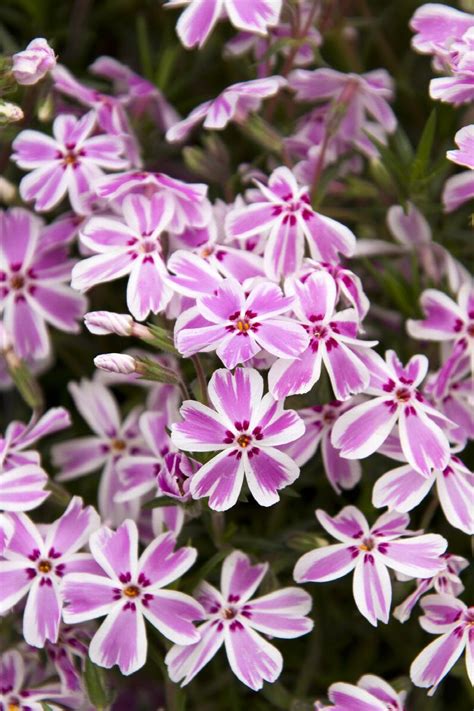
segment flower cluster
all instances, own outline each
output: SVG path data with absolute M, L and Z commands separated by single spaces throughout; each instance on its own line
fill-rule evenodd
M 311 583 L 333 583 L 331 605 L 358 609 L 357 623 L 371 646 L 378 624 L 405 624 L 419 602 L 421 629 L 440 636 L 388 677 L 409 673 L 413 685 L 432 694 L 466 648 L 467 673 L 472 684 L 474 609 L 461 599 L 466 537 L 474 533 L 474 478 L 467 459 L 473 437 L 474 285 L 464 264 L 464 231 L 452 254 L 447 233 L 468 218 L 462 208 L 474 192 L 474 126 L 463 125 L 442 145 L 441 165 L 429 166 L 435 128 L 430 117 L 417 147 L 411 146 L 392 108 L 398 85 L 386 68 L 358 66 L 348 73 L 330 65 L 324 51 L 344 20 L 327 16 L 327 4 L 305 0 L 168 0 L 162 9 L 183 7 L 175 29 L 186 50 L 215 46 L 218 20 L 228 19 L 239 32 L 223 49 L 224 58 L 253 56 L 248 71 L 203 102 L 201 89 L 182 103 L 188 114 L 184 119 L 155 85 L 112 57 L 100 56 L 89 68 L 97 81 L 110 83 L 109 94 L 75 78 L 40 37 L 8 61 L 8 76 L 27 87 L 42 79 L 52 106 L 49 125 L 31 128 L 31 116 L 13 137 L 10 158 L 19 176 L 19 200 L 0 212 L 0 387 L 18 391 L 31 411 L 28 423 L 11 418 L 0 441 L 0 613 L 20 642 L 1 658 L 0 709 L 105 707 L 111 684 L 100 670 L 117 666 L 124 678 L 157 659 L 168 675 L 166 707 L 174 708 L 175 684 L 188 685 L 224 647 L 214 662 L 217 690 L 231 678 L 223 665 L 254 692 L 283 675 L 284 656 L 269 639 L 292 640 L 311 633 L 297 682 L 294 670 L 299 641 L 281 645 L 294 690 L 282 689 L 279 709 L 305 704 L 323 617 Z M 433 56 L 434 70 L 445 75 L 430 82 L 430 96 L 460 111 L 474 96 L 474 16 L 439 4 L 419 6 L 410 23 L 415 51 Z M 346 681 L 336 678 L 314 709 L 404 711 L 406 693 L 376 675 L 348 670 Z M 356 29 L 347 24 L 344 37 L 349 65 L 358 42 Z M 243 162 L 235 136 L 253 142 L 252 164 Z M 336 581 L 352 572 L 353 600 Z M 61 431 L 46 454 L 38 441 Z M 322 532 L 312 533 L 314 507 Z M 464 170 L 443 180 L 453 163 Z M 37 378 L 43 372 L 48 407 Z M 176 40 L 167 59 L 181 54 Z M 153 693 L 142 703 L 157 707 Z M 200 135 L 202 146 L 186 145 Z

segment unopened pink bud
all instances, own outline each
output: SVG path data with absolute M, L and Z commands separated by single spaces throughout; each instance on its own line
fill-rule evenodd
M 45 76 L 47 72 L 54 68 L 56 64 L 56 57 L 53 50 L 44 38 L 34 38 L 28 45 L 24 51 L 15 54 L 12 58 L 12 73 L 18 84 L 25 85 L 31 85 L 36 83 Z
M 96 335 L 101 335 L 114 334 L 122 336 L 131 336 L 134 322 L 132 317 L 127 314 L 121 314 L 113 312 L 103 311 L 93 311 L 85 314 L 84 321 L 87 328 L 90 332 Z
M 96 367 L 107 372 L 126 375 L 129 375 L 137 372 L 138 363 L 132 356 L 124 354 L 113 353 L 97 355 L 94 359 L 94 363 Z

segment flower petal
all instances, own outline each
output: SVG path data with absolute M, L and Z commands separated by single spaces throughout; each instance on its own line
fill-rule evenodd
M 234 374 L 227 370 L 221 369 L 215 371 L 208 385 L 209 398 L 224 422 L 226 422 L 230 428 L 235 429 L 235 423 L 251 422 L 252 412 L 261 401 L 263 393 L 263 378 L 257 370 L 249 368 L 237 368 Z
M 378 449 L 390 433 L 398 417 L 398 410 L 392 408 L 392 401 L 383 396 L 361 404 L 342 414 L 334 424 L 331 437 L 332 444 L 341 451 L 341 456 L 351 459 L 359 459 L 367 457 Z
M 274 682 L 281 673 L 283 664 L 282 656 L 277 649 L 246 625 L 242 624 L 239 620 L 235 620 L 224 630 L 226 652 L 230 666 L 235 675 L 245 684 L 256 691 L 262 688 L 264 681 Z
M 105 576 L 82 572 L 80 573 L 69 573 L 64 578 L 62 589 L 62 594 L 65 604 L 63 611 L 63 617 L 66 624 L 76 624 L 109 614 L 116 603 L 117 582 Z
M 385 542 L 379 546 L 379 551 L 387 565 L 399 572 L 414 578 L 423 578 L 432 577 L 445 567 L 445 563 L 441 557 L 447 546 L 447 540 L 437 534 L 426 534 L 406 539 L 396 540 Z
M 89 648 L 90 659 L 97 665 L 110 669 L 114 664 L 118 665 L 121 673 L 127 676 L 141 668 L 146 663 L 147 649 L 147 640 L 144 621 L 142 613 L 131 604 L 128 608 L 126 603 L 118 602 L 108 615 L 92 639 Z
M 391 470 L 378 479 L 373 489 L 372 502 L 375 507 L 379 508 L 384 506 L 402 512 L 410 511 L 422 501 L 431 489 L 435 480 L 433 476 L 427 478 L 421 475 L 409 465 L 405 465 Z
M 90 536 L 89 544 L 93 556 L 106 573 L 113 579 L 118 579 L 120 575 L 130 573 L 132 579 L 136 578 L 138 551 L 138 533 L 136 524 L 130 520 L 126 520 L 115 532 L 105 526 L 94 533 Z
M 213 451 L 226 448 L 227 429 L 220 414 L 199 402 L 188 400 L 183 403 L 180 413 L 183 418 L 183 422 L 173 423 L 171 427 L 171 438 L 174 445 L 178 448 L 187 451 Z
M 342 577 L 353 570 L 357 562 L 358 555 L 358 551 L 352 549 L 355 547 L 344 544 L 335 544 L 316 549 L 305 553 L 297 562 L 294 569 L 293 574 L 295 581 L 300 583 L 307 582 L 328 582 Z
M 27 644 L 37 647 L 44 647 L 47 640 L 53 643 L 57 643 L 61 613 L 62 603 L 56 583 L 52 578 L 45 578 L 38 576 L 34 580 L 27 599 L 23 620 L 23 635 Z
M 196 644 L 183 646 L 175 645 L 170 649 L 165 658 L 165 662 L 168 668 L 168 673 L 171 680 L 176 683 L 182 680 L 182 686 L 188 684 L 198 673 L 215 655 L 224 641 L 224 626 L 217 623 L 217 620 L 211 620 L 201 625 L 198 629 L 202 639 Z
M 316 516 L 319 522 L 328 533 L 338 540 L 349 544 L 355 540 L 360 540 L 369 533 L 369 528 L 366 520 L 363 514 L 355 506 L 345 506 L 335 517 L 331 517 L 321 509 L 316 509 Z
M 353 584 L 353 592 L 356 605 L 361 613 L 372 625 L 377 626 L 377 619 L 387 624 L 389 617 L 392 590 L 388 570 L 379 557 L 370 553 L 366 553 L 359 557 L 354 573 Z
M 267 563 L 253 565 L 247 555 L 240 551 L 234 551 L 226 557 L 222 566 L 221 575 L 221 592 L 224 601 L 241 603 L 246 601 L 251 598 L 263 579 L 268 569 Z
M 209 506 L 216 511 L 224 511 L 235 505 L 242 487 L 244 476 L 244 468 L 243 459 L 238 459 L 236 449 L 227 449 L 214 457 L 210 461 L 203 465 L 191 479 L 190 491 L 194 499 L 209 497 Z
M 399 433 L 401 446 L 408 462 L 418 471 L 426 477 L 430 476 L 432 468 L 443 470 L 449 462 L 450 451 L 448 439 L 442 430 L 432 419 L 428 417 L 420 406 L 404 407 L 400 413 L 399 424 Z
M 410 677 L 415 685 L 423 688 L 432 687 L 429 692 L 429 696 L 434 693 L 438 684 L 448 672 L 460 656 L 466 644 L 466 640 L 460 628 L 455 628 L 450 632 L 443 635 L 432 642 L 417 656 L 411 665 L 410 670 Z
M 263 506 L 270 506 L 279 501 L 278 491 L 294 482 L 298 478 L 300 471 L 299 467 L 288 455 L 273 447 L 258 447 L 249 452 L 244 460 L 245 476 L 251 493 L 257 502 Z
M 295 587 L 288 587 L 253 600 L 249 604 L 248 624 L 254 629 L 268 635 L 288 639 L 295 638 L 307 633 L 313 628 L 313 621 L 304 616 L 311 610 L 312 598 L 306 591 Z
M 193 621 L 203 619 L 204 611 L 199 603 L 184 593 L 173 590 L 160 590 L 152 592 L 152 599 L 148 599 L 142 608 L 144 617 L 157 628 L 159 632 L 175 644 L 186 645 L 194 644 L 200 640 L 199 630 L 193 625 Z
M 139 560 L 138 567 L 139 575 L 142 574 L 147 578 L 152 589 L 156 589 L 161 588 L 176 580 L 189 570 L 194 563 L 197 557 L 197 552 L 195 548 L 189 547 L 181 547 L 175 550 L 176 544 L 175 536 L 170 532 L 162 534 L 149 544 L 143 553 Z

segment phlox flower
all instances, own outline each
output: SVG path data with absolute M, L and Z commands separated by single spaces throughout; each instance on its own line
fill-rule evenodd
M 45 646 L 45 650 L 61 681 L 62 689 L 71 694 L 83 695 L 83 687 L 82 674 L 84 670 L 84 662 L 88 653 L 88 646 L 91 635 L 89 630 L 83 626 L 68 626 L 61 624 L 58 637 L 56 643 L 46 642 Z M 79 659 L 79 669 L 76 662 Z
M 43 647 L 47 639 L 53 643 L 57 640 L 63 602 L 60 589 L 61 581 L 66 572 L 79 572 L 95 570 L 95 565 L 89 553 L 76 552 L 85 545 L 90 535 L 100 524 L 99 516 L 91 506 L 84 507 L 81 497 L 74 497 L 63 515 L 47 527 L 43 534 L 24 513 L 9 513 L 14 529 L 13 535 L 0 561 L 0 574 L 2 581 L 0 588 L 0 615 L 9 610 L 27 594 L 27 599 L 23 619 L 23 635 L 27 643 L 36 647 Z
M 20 196 L 27 202 L 34 201 L 36 211 L 50 211 L 68 194 L 71 205 L 76 213 L 83 214 L 89 212 L 86 199 L 91 191 L 93 182 L 103 175 L 103 170 L 123 170 L 129 166 L 129 159 L 123 157 L 124 145 L 119 137 L 106 134 L 91 136 L 95 130 L 97 118 L 95 111 L 91 111 L 78 119 L 71 114 L 61 114 L 53 121 L 53 137 L 28 129 L 21 132 L 14 140 L 12 159 L 21 169 L 32 171 L 20 181 Z
M 474 26 L 474 20 L 473 15 L 440 3 L 427 3 L 417 9 L 410 21 L 410 27 L 415 33 L 412 39 L 412 45 L 415 50 L 424 54 L 431 54 L 443 58 L 448 53 L 453 41 L 463 35 L 470 27 Z
M 166 133 L 166 139 L 170 142 L 183 141 L 189 134 L 195 126 L 202 122 L 205 129 L 221 130 L 225 128 L 231 120 L 242 123 L 249 113 L 257 111 L 260 107 L 263 100 L 276 94 L 287 83 L 284 78 L 276 75 L 269 77 L 242 82 L 229 86 L 214 99 L 205 102 L 194 109 L 187 118 L 174 124 Z
M 396 118 L 388 102 L 393 98 L 393 80 L 384 69 L 373 70 L 364 74 L 343 73 L 330 68 L 320 68 L 315 70 L 295 69 L 288 77 L 289 86 L 296 92 L 296 100 L 307 102 L 324 102 L 326 110 L 325 125 L 325 132 L 334 130 L 331 125 L 335 120 L 328 106 L 338 106 L 342 115 L 337 126 L 336 135 L 351 143 L 355 148 L 372 157 L 378 153 L 367 134 L 368 133 L 385 143 L 385 134 L 394 132 L 397 124 Z
M 452 423 L 430 405 L 417 388 L 425 376 L 428 368 L 428 359 L 423 355 L 413 356 L 404 367 L 393 350 L 387 351 L 384 359 L 373 351 L 366 350 L 362 355 L 370 372 L 370 382 L 366 392 L 374 397 L 342 414 L 333 427 L 332 445 L 341 450 L 341 456 L 350 459 L 359 459 L 367 457 L 378 450 L 398 423 L 398 432 L 402 450 L 407 462 L 417 471 L 425 477 L 430 477 L 432 468 L 443 470 L 447 466 L 450 455 L 449 441 L 445 433 L 437 423 L 450 427 Z
M 294 293 L 296 299 L 292 307 L 298 321 L 307 331 L 309 338 L 309 344 L 299 357 L 279 359 L 271 368 L 269 374 L 269 390 L 276 399 L 290 395 L 308 392 L 320 378 L 323 363 L 328 373 L 335 396 L 339 400 L 346 400 L 351 394 L 364 391 L 369 384 L 369 371 L 361 358 L 362 352 L 376 345 L 377 341 L 363 341 L 356 338 L 359 325 L 357 312 L 350 308 L 336 313 L 337 288 L 333 277 L 325 271 L 315 271 L 303 281 L 296 279 L 288 283 L 286 293 Z
M 396 692 L 391 685 L 378 676 L 369 674 L 361 676 L 356 685 L 343 682 L 337 682 L 331 685 L 328 690 L 328 696 L 333 705 L 315 707 L 330 711 L 406 711 L 405 702 L 407 691 Z
M 108 201 L 112 200 L 121 202 L 128 193 L 138 193 L 149 197 L 155 193 L 159 193 L 167 205 L 167 209 L 171 209 L 171 216 L 168 228 L 172 233 L 179 234 L 190 227 L 202 228 L 206 226 L 212 217 L 212 208 L 207 196 L 208 186 L 201 183 L 187 183 L 176 179 L 162 173 L 154 173 L 142 171 L 130 171 L 104 177 L 97 181 L 94 186 L 97 194 L 101 199 Z
M 474 124 L 464 127 L 457 132 L 454 138 L 458 148 L 454 150 L 449 150 L 446 155 L 448 159 L 457 164 L 474 170 Z
M 450 212 L 456 209 L 462 204 L 474 198 L 474 124 L 463 128 L 458 131 L 455 136 L 455 141 L 458 147 L 457 149 L 448 151 L 446 155 L 448 159 L 461 166 L 466 166 L 469 170 L 458 173 L 448 179 L 445 184 L 443 192 L 442 199 L 445 211 Z
M 435 469 L 427 476 L 420 473 L 409 464 L 405 464 L 389 471 L 380 477 L 375 484 L 373 491 L 372 502 L 376 508 L 386 506 L 391 510 L 406 512 L 410 511 L 414 508 L 425 498 L 435 485 L 438 498 L 445 517 L 451 525 L 463 531 L 469 535 L 474 535 L 474 511 L 472 505 L 474 501 L 474 475 L 455 454 L 451 453 L 447 465 L 442 469 Z M 391 449 L 388 455 L 403 462 L 405 458 L 399 445 L 396 450 Z M 382 445 L 381 452 L 386 453 Z
M 187 685 L 215 655 L 224 643 L 231 671 L 246 685 L 256 691 L 262 688 L 264 680 L 273 683 L 281 674 L 283 662 L 280 652 L 258 633 L 280 638 L 291 639 L 307 633 L 313 628 L 313 622 L 306 615 L 311 610 L 312 599 L 305 591 L 295 587 L 287 587 L 257 598 L 252 598 L 268 569 L 268 564 L 251 565 L 249 557 L 240 551 L 235 551 L 224 559 L 221 574 L 221 590 L 206 582 L 202 582 L 194 594 L 205 610 L 205 622 L 199 627 L 200 641 L 190 646 L 175 645 L 168 653 L 165 659 L 171 680 L 175 682 L 182 681 L 182 686 Z
M 131 454 L 146 454 L 148 450 L 138 426 L 138 422 L 142 411 L 140 407 L 133 408 L 122 422 L 116 400 L 109 390 L 99 382 L 83 379 L 79 384 L 71 382 L 68 387 L 77 409 L 92 431 L 93 435 L 72 439 L 56 445 L 52 448 L 52 463 L 61 470 L 57 477 L 57 481 L 69 481 L 101 469 L 101 474 L 98 495 L 99 510 L 104 520 L 119 523 L 127 516 L 138 517 L 139 500 L 125 503 L 116 503 L 115 496 L 121 488 L 117 467 L 121 458 Z
M 429 697 L 434 694 L 438 685 L 466 649 L 466 668 L 470 682 L 474 686 L 474 607 L 469 608 L 461 601 L 450 595 L 442 594 L 440 595 L 428 595 L 422 599 L 421 605 L 425 613 L 419 620 L 421 627 L 429 633 L 441 635 L 427 646 L 415 659 L 410 668 L 410 676 L 413 683 L 417 686 L 426 688 L 431 687 L 428 693 Z
M 408 620 L 414 608 L 422 596 L 431 589 L 435 589 L 436 593 L 450 595 L 457 597 L 463 592 L 464 586 L 459 577 L 459 573 L 469 566 L 469 561 L 460 556 L 447 553 L 441 557 L 445 564 L 445 568 L 431 578 L 417 580 L 417 587 L 405 600 L 394 609 L 393 616 L 402 623 Z M 398 577 L 401 581 L 407 578 L 399 574 Z
M 0 708 L 9 711 L 43 711 L 46 705 L 54 711 L 61 711 L 64 705 L 73 709 L 77 708 L 78 696 L 64 691 L 59 683 L 51 683 L 45 686 L 32 688 L 27 683 L 27 671 L 21 654 L 16 650 L 10 650 L 3 653 L 0 658 Z
M 175 331 L 175 342 L 180 353 L 186 357 L 201 351 L 207 352 L 214 350 L 227 368 L 231 369 L 240 363 L 244 363 L 256 355 L 263 349 L 275 356 L 285 358 L 296 357 L 308 346 L 309 338 L 303 326 L 290 320 L 287 316 L 293 301 L 293 297 L 285 297 L 277 285 L 267 282 L 259 283 L 248 292 L 234 279 L 228 278 L 221 283 L 214 293 L 197 299 L 196 306 L 182 313 L 176 322 Z
M 281 167 L 272 172 L 267 187 L 255 179 L 261 194 L 256 202 L 231 210 L 226 217 L 226 234 L 233 239 L 245 239 L 258 235 L 267 235 L 264 251 L 264 267 L 269 278 L 279 280 L 281 276 L 288 276 L 300 268 L 303 260 L 305 240 L 307 242 L 312 257 L 318 261 L 338 262 L 338 251 L 349 257 L 355 250 L 355 237 L 349 229 L 337 221 L 317 213 L 312 209 L 307 186 L 299 187 L 294 176 L 288 168 Z
M 424 386 L 424 392 L 432 405 L 458 426 L 450 432 L 450 437 L 456 442 L 464 445 L 467 439 L 474 439 L 474 419 L 472 415 L 472 408 L 474 400 L 474 381 L 471 375 L 471 365 L 469 357 L 464 357 L 451 368 L 447 378 L 443 368 L 428 377 Z
M 48 477 L 45 471 L 40 467 L 40 455 L 34 450 L 28 450 L 29 446 L 41 438 L 69 426 L 70 420 L 68 412 L 62 408 L 52 408 L 36 421 L 32 419 L 28 426 L 18 421 L 11 422 L 7 428 L 3 437 L 0 436 L 0 510 L 15 511 L 27 511 L 40 506 L 50 493 L 44 489 L 48 481 Z M 0 554 L 3 548 L 0 542 Z
M 312 459 L 320 445 L 324 470 L 329 482 L 336 493 L 341 495 L 341 490 L 351 489 L 358 483 L 361 477 L 361 466 L 359 460 L 350 460 L 342 458 L 338 450 L 334 448 L 331 442 L 332 427 L 339 416 L 354 405 L 353 398 L 345 402 L 335 401 L 322 405 L 318 405 L 297 411 L 306 426 L 305 433 L 297 440 L 281 447 L 282 450 L 295 460 L 297 464 L 301 467 Z
M 282 5 L 282 0 L 253 0 L 251 4 L 246 0 L 180 0 L 167 0 L 165 7 L 170 8 L 186 6 L 178 21 L 176 28 L 179 39 L 186 48 L 202 47 L 215 25 L 222 15 L 227 16 L 233 26 L 240 30 L 263 35 L 267 34 L 268 28 L 274 26 L 278 23 Z
M 12 73 L 18 84 L 25 85 L 32 85 L 36 83 L 46 75 L 56 64 L 56 57 L 54 51 L 49 45 L 46 39 L 42 38 L 36 38 L 27 45 L 26 49 L 13 55 L 12 60 Z
M 122 674 L 129 675 L 141 668 L 145 663 L 147 655 L 146 619 L 168 639 L 175 643 L 189 645 L 198 641 L 200 636 L 192 621 L 202 619 L 204 612 L 200 604 L 188 595 L 178 591 L 163 589 L 180 577 L 195 563 L 197 552 L 194 548 L 184 547 L 174 550 L 176 542 L 172 534 L 166 533 L 158 536 L 138 558 L 138 533 L 136 523 L 127 519 L 116 531 L 103 527 L 90 536 L 89 544 L 92 554 L 102 574 L 71 574 L 64 578 L 63 594 L 66 604 L 63 615 L 65 622 L 75 624 L 106 615 L 106 618 L 93 637 L 89 647 L 89 656 L 94 663 L 107 668 L 117 664 Z
M 215 371 L 209 382 L 208 391 L 212 408 L 195 401 L 186 400 L 180 410 L 183 421 L 172 424 L 171 440 L 178 449 L 197 452 L 214 451 L 220 452 L 202 466 L 191 479 L 190 491 L 194 499 L 209 497 L 209 506 L 215 510 L 222 511 L 231 508 L 237 501 L 245 478 L 252 495 L 261 506 L 271 506 L 279 500 L 278 490 L 292 483 L 299 476 L 299 468 L 293 460 L 276 447 L 300 438 L 304 431 L 304 423 L 294 410 L 283 410 L 283 401 L 277 402 L 269 393 L 263 396 L 263 378 L 256 370 L 249 368 L 237 368 L 234 373 L 223 368 Z
M 298 560 L 294 569 L 294 579 L 298 582 L 325 582 L 335 580 L 353 571 L 353 593 L 355 602 L 360 612 L 372 625 L 377 626 L 377 620 L 388 623 L 392 592 L 388 567 L 411 577 L 430 578 L 445 567 L 440 555 L 446 550 L 447 541 L 438 534 L 419 535 L 407 529 L 409 516 L 396 512 L 388 512 L 379 517 L 370 529 L 362 513 L 352 505 L 342 509 L 337 516 L 331 517 L 320 509 L 316 509 L 316 517 L 323 528 L 340 542 L 307 552 Z
M 94 285 L 129 275 L 127 290 L 127 305 L 131 314 L 138 320 L 145 320 L 150 312 L 157 313 L 163 310 L 173 293 L 167 284 L 167 272 L 163 257 L 161 241 L 162 234 L 168 227 L 172 216 L 171 207 L 162 194 L 155 194 L 149 199 L 141 195 L 128 195 L 122 203 L 123 219 L 103 216 L 93 216 L 80 231 L 80 242 L 96 254 L 77 263 L 72 272 L 72 287 L 81 291 L 85 291 Z
M 50 340 L 46 324 L 50 324 L 62 331 L 76 333 L 79 329 L 78 321 L 86 309 L 86 299 L 76 293 L 65 283 L 69 281 L 73 263 L 67 256 L 64 243 L 57 244 L 47 238 L 43 244 L 43 223 L 36 215 L 22 208 L 12 208 L 0 214 L 0 311 L 3 315 L 5 329 L 10 336 L 19 357 L 42 359 L 50 355 Z

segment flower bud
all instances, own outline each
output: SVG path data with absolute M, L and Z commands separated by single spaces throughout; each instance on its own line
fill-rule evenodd
M 18 84 L 25 85 L 32 85 L 36 83 L 45 76 L 47 72 L 54 68 L 56 64 L 56 57 L 53 50 L 44 38 L 34 38 L 28 45 L 24 51 L 15 54 L 12 58 L 12 73 Z
M 113 334 L 126 337 L 133 336 L 147 340 L 151 339 L 151 333 L 147 327 L 135 322 L 129 314 L 121 314 L 113 312 L 103 311 L 87 312 L 84 317 L 84 321 L 87 328 L 90 332 L 96 335 L 102 335 Z
M 0 125 L 3 125 L 16 122 L 22 120 L 24 116 L 22 109 L 17 105 L 13 103 L 0 100 Z
M 138 372 L 137 368 L 138 364 L 136 360 L 130 355 L 116 353 L 100 354 L 94 358 L 94 363 L 96 367 L 107 372 L 119 374 L 128 375 Z

